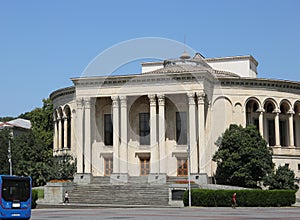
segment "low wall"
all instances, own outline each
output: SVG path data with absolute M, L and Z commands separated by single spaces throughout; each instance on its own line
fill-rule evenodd
M 74 187 L 74 183 L 72 182 L 48 182 L 44 187 L 44 199 L 38 201 L 39 204 L 58 204 L 63 203 L 64 197 L 65 192 L 68 191 L 72 190 Z

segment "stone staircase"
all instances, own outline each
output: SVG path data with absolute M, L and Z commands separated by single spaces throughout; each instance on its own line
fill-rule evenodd
M 92 183 L 85 185 L 81 185 L 77 184 L 72 191 L 69 192 L 70 204 L 89 204 L 106 205 L 110 204 L 114 205 L 135 206 L 168 206 L 169 194 L 169 189 L 168 184 L 154 185 L 147 184 L 147 177 L 130 177 L 127 184 L 119 185 L 114 185 L 110 184 L 110 177 L 94 177 Z

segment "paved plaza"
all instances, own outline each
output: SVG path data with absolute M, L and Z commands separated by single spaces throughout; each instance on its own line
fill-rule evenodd
M 226 219 L 241 220 L 269 219 L 276 220 L 283 219 L 296 220 L 300 219 L 300 207 L 280 207 L 264 208 L 256 207 L 252 208 L 246 207 L 239 207 L 235 209 L 228 207 L 218 207 L 216 208 L 212 207 L 208 208 L 204 207 L 194 207 L 190 208 L 186 207 L 187 208 L 101 208 L 71 209 L 67 208 L 63 209 L 36 209 L 32 210 L 32 220 L 60 219 L 73 220 L 79 219 L 90 220 L 94 219 L 101 220 L 123 219 L 148 220 L 152 219 L 159 220 L 166 220 L 170 219 L 175 220 L 200 219 L 209 219 L 222 220 Z

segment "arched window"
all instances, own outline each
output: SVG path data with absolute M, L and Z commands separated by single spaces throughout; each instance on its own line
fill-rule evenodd
M 64 132 L 68 132 L 66 133 L 67 135 L 67 141 L 66 145 L 68 149 L 69 148 L 70 150 L 71 146 L 71 125 L 72 127 L 71 120 L 71 110 L 69 106 L 66 106 L 65 109 L 65 116 L 66 116 L 64 120 L 67 120 L 67 130 Z
M 259 128 L 259 119 L 258 121 L 259 113 L 256 111 L 259 109 L 259 105 L 256 100 L 251 100 L 247 102 L 246 107 L 246 124 L 249 125 L 255 125 L 258 130 Z

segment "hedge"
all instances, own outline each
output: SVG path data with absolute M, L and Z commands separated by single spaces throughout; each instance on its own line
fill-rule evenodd
M 269 207 L 286 206 L 290 206 L 296 202 L 296 191 L 292 190 L 260 190 L 256 189 L 252 190 L 219 190 L 197 189 L 191 189 L 191 198 L 192 206 L 217 207 L 228 207 L 232 205 L 232 197 L 233 193 L 237 193 L 237 202 L 238 206 L 251 207 Z M 184 205 L 188 207 L 188 191 L 185 191 L 183 198 Z
M 38 199 L 38 191 L 33 189 L 32 192 L 31 207 L 32 209 L 36 208 L 37 204 L 36 202 Z

